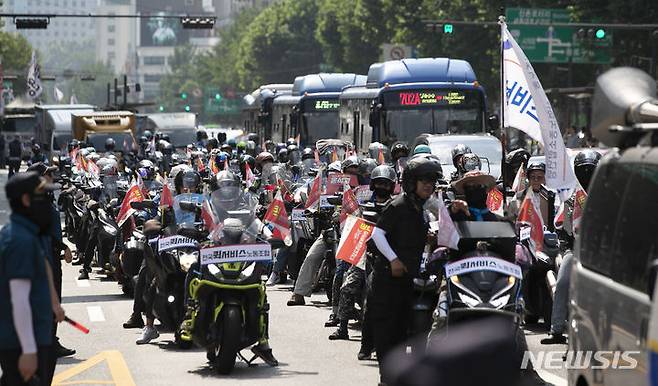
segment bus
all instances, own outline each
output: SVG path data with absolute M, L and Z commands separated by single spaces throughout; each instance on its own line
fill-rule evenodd
M 346 88 L 341 104 L 341 137 L 355 142 L 355 146 L 361 150 L 366 150 L 371 142 L 378 141 L 390 147 L 397 142 L 404 142 L 411 145 L 420 134 L 483 134 L 487 132 L 488 122 L 494 122 L 495 118 L 487 116 L 485 90 L 478 82 L 470 64 L 463 60 L 444 58 L 421 58 L 396 60 L 370 65 L 365 88 Z M 354 119 L 358 116 L 358 125 Z
M 96 106 L 84 104 L 56 104 L 54 105 L 35 105 L 35 112 L 36 121 L 35 132 L 35 138 L 41 145 L 43 151 L 50 156 L 52 154 L 58 154 L 66 151 L 67 145 L 72 138 L 72 114 L 86 114 L 94 112 Z
M 338 112 L 339 102 L 338 97 L 345 87 L 355 85 L 365 85 L 367 76 L 349 73 L 320 73 L 300 76 L 295 79 L 291 95 L 284 95 L 275 97 L 273 103 L 272 126 L 272 140 L 276 142 L 284 142 L 288 138 L 300 136 L 301 144 L 312 146 L 319 139 L 338 138 L 340 126 Z
M 148 114 L 144 117 L 139 117 L 139 134 L 141 135 L 146 129 L 153 133 L 157 132 L 168 135 L 170 139 L 170 143 L 176 148 L 184 148 L 189 144 L 196 142 L 197 117 L 195 113 L 181 112 L 175 113 L 152 113 Z
M 105 141 L 109 138 L 114 138 L 116 146 L 115 151 L 129 152 L 137 148 L 136 138 L 136 119 L 134 113 L 127 111 L 100 111 L 86 114 L 73 114 L 72 129 L 72 133 L 74 138 L 85 142 L 99 151 L 104 151 Z
M 243 98 L 245 104 L 242 110 L 242 119 L 244 132 L 249 133 L 256 133 L 262 139 L 271 138 L 272 130 L 272 115 L 273 101 L 277 96 L 290 95 L 292 91 L 293 84 L 268 84 L 261 86 Z

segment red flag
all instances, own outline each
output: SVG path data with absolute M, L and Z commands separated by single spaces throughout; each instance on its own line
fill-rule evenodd
M 86 160 L 81 153 L 77 152 L 76 153 L 76 165 L 77 169 L 83 171 L 81 170 L 87 171 L 87 162 Z
M 336 254 L 336 258 L 347 262 L 353 265 L 357 265 L 366 252 L 367 244 L 366 244 L 372 233 L 376 225 L 361 218 L 353 216 L 348 216 L 343 230 Z
M 335 148 L 333 148 L 331 156 L 331 161 L 332 163 L 338 161 L 338 157 L 337 152 Z
M 245 163 L 245 177 L 246 187 L 250 189 L 253 185 L 255 180 L 255 176 L 254 175 L 249 164 L 250 163 Z
M 149 192 L 140 174 L 138 172 L 137 175 L 136 182 L 140 189 L 144 197 L 149 197 Z
M 163 186 L 163 187 L 160 199 L 160 207 L 164 208 L 165 207 L 173 207 L 173 197 L 170 187 L 169 189 L 169 185 L 166 180 Z
M 562 229 L 565 217 L 565 207 L 563 202 L 560 206 L 558 213 L 555 218 L 554 223 L 556 229 Z
M 100 170 L 93 160 L 89 160 L 87 164 L 87 169 L 89 173 L 93 176 L 97 178 L 100 177 Z
M 573 212 L 572 216 L 572 220 L 573 230 L 574 234 L 578 233 L 580 228 L 580 224 L 582 217 L 586 200 L 587 198 L 587 194 L 579 184 L 576 190 L 575 195 Z
M 205 166 L 203 162 L 199 156 L 197 159 L 196 157 L 196 162 L 197 168 L 200 173 L 205 171 Z
M 342 227 L 349 214 L 350 215 L 358 216 L 360 210 L 358 202 L 353 190 L 349 188 L 343 193 L 342 200 L 341 210 L 339 218 Z
M 543 222 L 539 208 L 536 207 L 533 200 L 534 194 L 533 189 L 528 189 L 520 208 L 517 220 L 517 224 L 523 225 L 531 227 L 530 240 L 530 245 L 533 252 L 543 251 Z
M 212 213 L 212 210 L 208 201 L 206 199 L 202 205 L 201 212 L 201 217 L 207 229 L 211 232 L 217 227 L 217 224 Z
M 282 240 L 290 237 L 290 225 L 288 215 L 282 197 L 281 192 L 278 192 L 269 206 L 267 211 L 263 219 L 265 223 L 272 225 L 273 237 Z
M 70 153 L 70 158 L 77 162 L 77 155 L 79 150 L 78 148 L 74 148 Z
M 305 208 L 309 208 L 318 204 L 320 200 L 322 180 L 322 174 L 320 170 L 317 175 L 314 179 L 312 183 L 309 191 L 307 197 Z
M 283 180 L 279 178 L 278 180 L 277 178 L 277 186 L 278 186 L 284 200 L 291 203 L 294 198 L 293 194 L 290 191 Z
M 117 223 L 120 228 L 123 224 L 135 211 L 134 209 L 130 207 L 130 202 L 140 202 L 144 200 L 144 197 L 138 185 L 137 184 L 133 184 L 126 193 L 121 205 L 119 212 L 117 216 Z
M 386 163 L 384 155 L 383 150 L 382 148 L 379 148 L 378 157 L 378 161 L 379 165 L 384 165 Z
M 487 202 L 486 200 L 487 207 L 491 212 L 501 216 L 503 215 L 503 203 L 504 197 L 502 192 L 495 188 L 489 190 L 487 197 Z
M 219 174 L 219 168 L 216 162 L 216 161 L 215 157 L 212 157 L 210 162 L 210 166 L 212 173 L 216 175 L 218 172 Z

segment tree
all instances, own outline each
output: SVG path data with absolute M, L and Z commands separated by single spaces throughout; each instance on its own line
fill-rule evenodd
M 5 72 L 20 73 L 27 72 L 27 68 L 30 62 L 32 51 L 32 47 L 25 37 L 17 33 L 12 33 L 0 31 L 0 57 L 2 61 L 3 68 Z
M 107 102 L 107 84 L 113 82 L 116 75 L 111 67 L 106 64 L 99 62 L 85 64 L 78 69 L 82 73 L 93 75 L 96 79 L 93 81 L 83 81 L 78 76 L 71 78 L 65 88 L 69 92 L 65 92 L 69 97 L 74 94 L 80 103 L 85 103 L 100 106 L 105 106 Z
M 291 83 L 297 75 L 317 72 L 322 59 L 322 51 L 315 37 L 316 24 L 315 17 L 318 11 L 318 2 L 311 0 L 284 0 L 274 3 L 259 14 L 250 24 L 240 43 L 239 56 L 236 64 L 240 81 L 239 85 L 243 89 L 253 89 L 264 83 Z

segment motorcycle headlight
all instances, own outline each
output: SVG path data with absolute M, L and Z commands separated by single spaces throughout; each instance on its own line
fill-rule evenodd
M 221 272 L 219 268 L 216 264 L 209 264 L 208 267 L 209 272 L 214 276 Z
M 256 265 L 254 262 L 251 262 L 240 274 L 241 279 L 245 279 L 250 277 L 253 273 Z
M 476 307 L 481 303 L 478 299 L 469 296 L 462 292 L 459 292 L 459 297 L 462 302 L 471 308 Z
M 503 296 L 496 299 L 492 299 L 488 302 L 497 309 L 501 308 L 507 304 L 510 298 L 510 294 L 507 294 Z
M 186 253 L 186 252 L 179 253 L 179 263 L 184 272 L 188 272 L 192 264 L 196 263 L 198 260 L 199 251 L 195 251 L 193 252 Z

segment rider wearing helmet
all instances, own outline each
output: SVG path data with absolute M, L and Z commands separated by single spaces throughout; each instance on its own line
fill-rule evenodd
M 370 190 L 373 191 L 373 195 L 372 200 L 380 203 L 388 201 L 394 192 L 397 179 L 397 175 L 395 171 L 391 166 L 385 165 L 380 165 L 373 169 L 370 175 Z
M 361 175 L 363 184 L 369 184 L 372 172 L 379 166 L 376 160 L 371 158 L 367 158 L 362 160 L 359 164 L 359 175 Z
M 199 128 L 196 132 L 196 144 L 195 144 L 197 148 L 205 148 L 207 144 L 208 136 L 205 130 Z
M 505 157 L 505 163 L 504 167 L 506 168 L 505 179 L 505 187 L 511 188 L 513 184 L 514 180 L 519 168 L 522 167 L 526 168 L 531 155 L 524 148 L 519 148 L 508 153 Z
M 274 158 L 272 154 L 268 152 L 264 151 L 259 154 L 255 159 L 256 163 L 256 168 L 260 173 L 262 183 L 267 185 L 276 183 L 276 176 L 274 176 L 273 165 L 274 167 Z
M 461 159 L 463 155 L 468 153 L 472 153 L 471 149 L 467 146 L 463 144 L 458 144 L 452 149 L 451 154 L 452 161 L 454 166 L 456 170 L 451 174 L 451 181 L 456 181 L 461 178 L 465 172 L 464 170 L 460 170 L 461 166 Z
M 527 177 L 529 184 L 533 191 L 533 192 L 538 193 L 540 190 L 542 185 L 546 183 L 545 179 L 546 165 L 542 162 L 533 162 L 528 165 L 527 170 Z
M 295 144 L 291 144 L 287 146 L 288 162 L 291 166 L 296 165 L 301 162 L 301 153 L 298 146 Z
M 30 159 L 29 164 L 30 165 L 41 162 L 47 165 L 49 164 L 47 156 L 41 152 L 41 147 L 39 144 L 36 144 L 32 145 L 32 151 L 33 155 Z
M 409 155 L 409 149 L 407 145 L 401 142 L 399 142 L 394 145 L 393 146 L 391 150 L 391 157 L 394 164 L 401 158 L 410 156 Z
M 371 236 L 378 251 L 373 266 L 372 285 L 367 302 L 371 318 L 374 343 L 378 358 L 385 358 L 393 348 L 406 340 L 409 319 L 405 316 L 411 312 L 413 293 L 413 278 L 417 277 L 421 258 L 427 242 L 429 227 L 429 215 L 423 208 L 424 203 L 434 194 L 435 186 L 441 173 L 437 163 L 424 156 L 410 159 L 403 173 L 403 187 L 404 193 L 399 195 L 390 202 L 382 212 Z M 382 375 L 383 360 L 380 364 L 380 375 Z M 381 382 L 391 383 L 383 376 Z
M 237 155 L 238 157 L 245 153 L 247 145 L 245 141 L 241 141 L 237 143 Z
M 288 162 L 288 151 L 286 148 L 282 148 L 278 151 L 277 156 L 277 161 L 282 164 L 284 164 Z
M 431 150 L 429 146 L 424 144 L 419 144 L 414 148 L 413 155 L 422 154 L 431 154 Z
M 315 162 L 315 153 L 313 149 L 307 147 L 303 150 L 301 160 L 302 158 L 302 166 L 304 170 L 304 173 L 308 173 L 312 168 L 316 167 Z
M 114 152 L 116 144 L 115 140 L 112 138 L 107 138 L 105 141 L 104 147 L 106 152 Z
M 482 166 L 480 158 L 476 154 L 472 153 L 467 153 L 460 157 L 459 162 L 459 169 L 458 167 L 459 178 L 461 179 L 465 173 L 473 171 L 480 171 Z
M 252 141 L 254 140 L 250 140 L 246 142 L 246 153 L 253 157 L 257 156 L 256 155 L 256 142 Z
M 566 343 L 565 331 L 567 326 L 567 315 L 571 272 L 573 265 L 573 255 L 572 250 L 575 236 L 579 231 L 572 220 L 576 203 L 582 207 L 587 196 L 577 189 L 563 204 L 564 222 L 557 232 L 560 240 L 559 245 L 563 252 L 563 260 L 557 277 L 551 319 L 550 337 L 542 340 L 541 344 L 553 344 Z M 578 153 L 574 159 L 574 170 L 580 186 L 587 192 L 594 172 L 601 158 L 601 154 L 591 149 L 587 149 Z
M 452 183 L 454 189 L 457 195 L 463 197 L 464 200 L 459 199 L 453 200 L 450 206 L 451 216 L 454 221 L 502 221 L 501 217 L 489 211 L 486 203 L 489 190 L 495 188 L 496 182 L 494 177 L 478 170 L 473 170 L 468 172 L 459 180 Z
M 189 170 L 179 174 L 181 174 L 182 193 L 200 193 L 201 187 L 201 177 L 197 171 Z
M 220 145 L 220 149 L 223 153 L 224 152 L 229 155 L 232 154 L 232 146 L 227 143 Z

